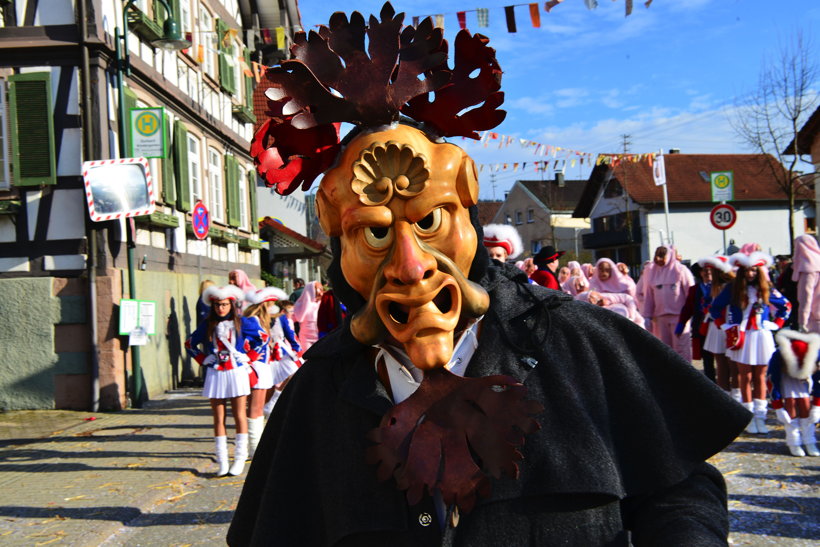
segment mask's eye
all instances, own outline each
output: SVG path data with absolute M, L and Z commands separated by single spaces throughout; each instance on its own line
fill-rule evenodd
M 419 232 L 423 234 L 428 234 L 435 233 L 440 228 L 442 216 L 441 208 L 435 208 L 433 211 L 416 223 L 416 227 Z
M 391 227 L 381 227 L 375 226 L 373 227 L 364 227 L 364 234 L 367 244 L 374 248 L 380 249 L 385 247 L 390 243 L 391 237 Z

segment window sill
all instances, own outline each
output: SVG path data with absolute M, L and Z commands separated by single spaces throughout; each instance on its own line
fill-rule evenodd
M 0 202 L 0 215 L 12 215 L 16 214 L 19 210 L 21 206 L 21 202 L 16 200 L 5 200 Z M 3 0 L 0 0 L 1 4 Z
M 150 43 L 161 38 L 163 34 L 162 28 L 152 20 L 144 12 L 133 6 L 127 13 L 128 26 L 133 32 L 146 41 Z
M 174 215 L 172 215 L 160 212 L 155 212 L 150 215 L 141 216 L 134 218 L 137 223 L 166 228 L 179 228 L 179 218 Z

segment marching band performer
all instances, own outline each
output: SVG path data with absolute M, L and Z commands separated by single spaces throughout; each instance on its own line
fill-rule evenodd
M 241 289 L 233 285 L 209 287 L 203 292 L 202 301 L 210 305 L 210 314 L 186 340 L 185 345 L 188 355 L 202 366 L 207 367 L 203 392 L 203 396 L 209 398 L 213 415 L 216 459 L 218 466 L 217 476 L 242 474 L 248 453 L 247 397 L 250 393 L 249 367 L 250 359 L 246 353 L 251 344 L 245 344 L 243 329 L 246 320 L 242 318 L 239 308 L 244 296 Z M 236 429 L 234 463 L 229 467 L 226 428 L 226 404 L 229 400 Z
M 775 350 L 773 331 L 782 327 L 790 312 L 791 306 L 787 299 L 769 284 L 767 275 L 763 273 L 772 263 L 771 256 L 761 252 L 753 252 L 750 256 L 740 252 L 729 257 L 729 265 L 737 267 L 736 276 L 714 300 L 710 308 L 711 319 L 727 333 L 727 347 L 726 356 L 737 363 L 742 403 L 747 409 L 754 412 L 754 417 L 745 430 L 750 433 L 768 434 L 765 422 L 768 405 L 767 398 L 766 371 L 770 359 Z M 775 307 L 776 311 L 773 315 L 770 307 Z M 724 309 L 727 315 L 723 319 Z

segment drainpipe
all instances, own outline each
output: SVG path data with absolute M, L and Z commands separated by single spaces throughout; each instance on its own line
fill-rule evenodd
M 87 229 L 86 231 L 89 244 L 87 265 L 88 279 L 88 302 L 90 329 L 91 369 L 91 412 L 99 411 L 100 398 L 99 360 L 96 275 L 97 265 L 97 233 L 90 222 L 86 220 Z M 88 160 L 92 157 L 94 148 L 94 132 L 92 131 L 93 117 L 91 113 L 91 98 L 92 94 L 87 25 L 87 8 L 85 0 L 79 0 L 78 5 L 78 17 L 81 34 L 81 70 L 83 129 L 83 159 Z

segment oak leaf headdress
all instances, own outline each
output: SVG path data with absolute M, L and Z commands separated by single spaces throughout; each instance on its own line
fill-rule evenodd
M 384 4 L 378 18 L 371 15 L 367 21 L 359 12 L 333 14 L 327 26 L 321 25 L 318 31 L 296 33 L 291 51 L 293 58 L 267 70 L 266 77 L 274 85 L 266 91 L 269 119 L 263 123 L 253 137 L 250 152 L 266 184 L 285 196 L 300 187 L 307 191 L 314 179 L 332 165 L 341 147 L 338 130 L 342 121 L 361 127 L 389 125 L 404 116 L 422 125 L 426 131 L 441 137 L 461 136 L 476 139 L 479 131 L 493 128 L 503 121 L 507 112 L 498 109 L 505 96 L 500 90 L 501 71 L 487 37 L 462 30 L 456 35 L 452 68 L 448 67 L 448 45 L 441 28 L 436 28 L 428 16 L 416 27 L 403 25 L 404 13 L 396 14 L 389 2 Z

